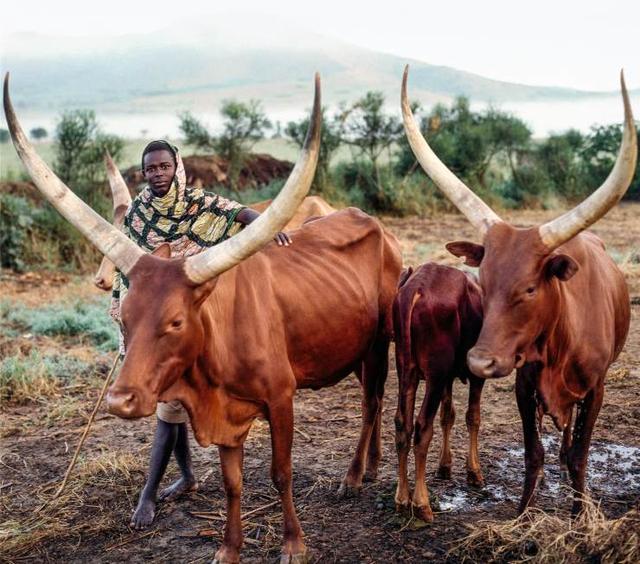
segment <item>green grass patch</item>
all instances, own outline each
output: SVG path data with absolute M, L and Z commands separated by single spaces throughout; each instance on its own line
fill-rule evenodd
M 18 354 L 12 355 L 0 361 L 0 404 L 9 401 L 19 403 L 39 399 L 45 396 L 51 395 L 61 386 L 74 382 L 78 377 L 86 375 L 90 369 L 90 365 L 74 357 L 51 354 L 43 355 L 33 349 L 28 355 Z
M 108 299 L 101 299 L 89 302 L 60 303 L 38 308 L 29 308 L 22 306 L 9 306 L 6 302 L 0 305 L 0 324 L 3 333 L 8 336 L 15 335 L 16 332 L 50 336 L 73 337 L 77 338 L 82 342 L 88 342 L 103 351 L 115 351 L 118 346 L 118 337 L 116 325 L 108 315 Z

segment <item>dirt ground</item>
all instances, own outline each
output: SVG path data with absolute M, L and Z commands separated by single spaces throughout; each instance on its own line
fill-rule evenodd
M 100 373 L 90 383 L 61 391 L 58 397 L 30 404 L 3 407 L 0 436 L 0 561 L 119 562 L 210 562 L 221 539 L 224 516 L 224 500 L 217 450 L 194 447 L 194 462 L 201 490 L 177 501 L 161 504 L 153 527 L 141 533 L 127 526 L 144 480 L 155 420 L 122 421 L 100 410 L 69 489 L 59 501 L 46 506 L 69 461 L 98 392 Z M 436 519 L 430 526 L 395 513 L 393 500 L 396 478 L 393 418 L 397 392 L 397 379 L 392 359 L 383 412 L 383 457 L 377 482 L 366 484 L 360 497 L 340 501 L 335 494 L 354 450 L 359 428 L 360 392 L 353 376 L 330 389 L 299 392 L 296 401 L 296 429 L 293 453 L 295 502 L 313 562 L 369 562 L 457 560 L 447 554 L 452 542 L 466 534 L 466 525 L 484 519 L 509 519 L 515 516 L 524 468 L 520 423 L 514 396 L 514 376 L 487 383 L 483 397 L 480 456 L 487 487 L 474 490 L 465 483 L 466 431 L 464 417 L 467 389 L 461 382 L 454 386 L 458 417 L 453 433 L 454 468 L 451 481 L 433 479 L 441 437 L 437 429 L 428 460 L 429 486 Z M 619 516 L 640 503 L 640 223 L 640 204 L 616 207 L 595 229 L 627 276 L 632 304 L 631 331 L 624 351 L 609 372 L 604 404 L 596 426 L 589 463 L 589 489 L 609 517 Z M 267 423 L 257 421 L 245 445 L 243 508 L 245 539 L 242 555 L 245 562 L 275 561 L 280 553 L 281 513 L 269 475 L 270 449 Z M 446 253 L 442 244 L 453 239 L 475 238 L 472 228 L 458 215 L 446 215 L 436 219 L 394 218 L 384 221 L 402 241 L 406 265 L 431 260 L 455 264 L 459 261 Z M 94 296 L 89 276 L 34 276 L 30 278 L 5 276 L 0 281 L 0 295 L 33 306 L 69 296 Z M 538 505 L 547 511 L 567 512 L 570 507 L 569 493 L 560 479 L 557 458 L 560 437 L 549 420 L 545 425 L 544 441 L 547 453 L 546 477 L 538 492 Z M 533 224 L 557 215 L 548 211 L 505 215 L 516 224 Z M 111 360 L 106 354 L 93 359 L 104 375 Z M 66 414 L 56 419 L 51 413 L 64 403 Z M 172 461 L 166 483 L 178 474 Z M 48 346 L 44 339 L 34 346 Z

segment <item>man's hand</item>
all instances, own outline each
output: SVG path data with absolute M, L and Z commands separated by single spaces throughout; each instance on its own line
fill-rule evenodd
M 278 246 L 288 246 L 292 244 L 292 240 L 291 238 L 287 233 L 283 232 L 279 232 L 274 236 L 274 240 L 277 242 Z

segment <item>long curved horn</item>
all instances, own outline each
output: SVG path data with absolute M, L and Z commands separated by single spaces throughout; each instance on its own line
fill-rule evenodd
M 539 227 L 539 233 L 542 240 L 551 251 L 564 243 L 605 215 L 623 196 L 632 180 L 636 169 L 637 155 L 637 139 L 634 121 L 622 70 L 620 78 L 624 110 L 624 127 L 621 144 L 615 165 L 605 181 L 598 189 L 576 207 L 557 218 Z
M 110 224 L 80 199 L 58 178 L 38 155 L 27 139 L 15 114 L 9 95 L 9 73 L 7 73 L 4 82 L 4 109 L 7 122 L 16 151 L 38 189 L 49 202 L 93 244 L 119 268 L 125 275 L 129 273 L 139 258 L 145 253 L 117 229 Z
M 104 159 L 107 176 L 112 195 L 113 207 L 113 225 L 119 229 L 122 229 L 126 212 L 132 201 L 128 187 L 121 174 L 108 151 L 106 151 Z M 106 257 L 103 257 L 98 270 L 94 277 L 94 284 L 100 289 L 106 291 L 111 290 L 115 267 L 113 263 Z
M 125 213 L 132 201 L 128 186 L 108 151 L 106 151 L 104 159 L 108 180 L 112 195 L 113 205 L 113 225 L 119 228 L 123 226 Z
M 407 95 L 408 65 L 404 69 L 401 96 L 401 105 L 405 132 L 413 152 L 423 169 L 438 187 L 470 222 L 484 236 L 489 226 L 497 222 L 502 222 L 501 218 L 468 187 L 447 168 L 428 145 L 417 124 L 413 115 Z
M 314 177 L 320 147 L 321 109 L 320 77 L 316 73 L 314 103 L 310 124 L 302 151 L 294 168 L 281 191 L 264 213 L 238 234 L 220 244 L 197 255 L 187 258 L 185 262 L 185 273 L 192 282 L 200 284 L 226 271 L 256 252 L 271 240 L 275 234 L 287 224 L 308 192 Z

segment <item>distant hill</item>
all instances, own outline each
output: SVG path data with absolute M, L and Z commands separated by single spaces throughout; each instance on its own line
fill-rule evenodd
M 259 98 L 267 109 L 304 108 L 310 104 L 312 77 L 315 70 L 322 74 L 324 104 L 331 105 L 352 100 L 371 89 L 382 90 L 390 101 L 398 98 L 403 65 L 411 63 L 411 97 L 426 103 L 449 100 L 458 95 L 466 95 L 474 101 L 494 103 L 576 99 L 604 95 L 564 88 L 530 86 L 493 80 L 468 72 L 363 49 L 320 36 L 270 28 L 270 32 L 264 37 L 249 28 L 236 29 L 232 32 L 220 23 L 216 26 L 208 25 L 187 34 L 187 39 L 169 29 L 165 34 L 123 36 L 115 39 L 95 38 L 74 39 L 15 33 L 5 38 L 0 69 L 11 71 L 13 98 L 17 106 L 34 111 L 50 112 L 79 107 L 90 107 L 102 112 L 131 112 L 136 113 L 189 110 L 196 111 L 210 110 L 226 98 Z

